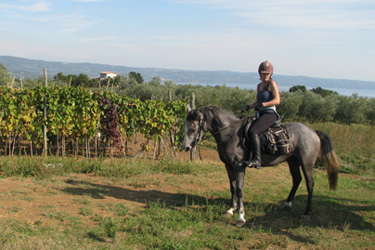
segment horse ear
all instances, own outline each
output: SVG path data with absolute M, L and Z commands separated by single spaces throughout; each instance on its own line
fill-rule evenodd
M 190 113 L 191 109 L 192 111 L 190 104 L 186 104 L 187 112 Z

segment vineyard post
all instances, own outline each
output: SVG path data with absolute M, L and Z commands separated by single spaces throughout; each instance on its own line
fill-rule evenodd
M 21 74 L 19 78 L 20 84 L 20 88 L 23 89 L 23 85 L 22 76 Z
M 108 76 L 107 81 L 106 91 L 107 90 L 108 90 L 110 83 L 110 78 Z
M 168 90 L 168 99 L 171 103 L 172 99 L 172 91 L 170 90 Z
M 175 148 L 174 150 L 175 140 L 175 128 L 171 128 L 170 131 L 170 140 L 169 140 L 171 147 L 173 155 L 174 153 L 175 155 Z M 169 102 L 172 102 L 172 91 L 170 90 L 168 90 L 168 98 Z
M 43 131 L 44 143 L 43 152 L 45 157 L 47 157 L 47 128 L 46 124 L 47 118 L 47 97 L 44 97 L 44 122 Z M 45 66 L 44 71 L 44 86 L 46 89 L 48 84 L 47 81 L 47 69 Z
M 190 160 L 193 161 L 195 160 L 196 156 L 195 154 L 196 150 L 196 146 L 193 146 L 190 151 Z M 195 93 L 193 92 L 191 96 L 190 106 L 193 111 L 195 108 Z
M 11 87 L 13 87 L 13 86 L 15 79 L 16 76 L 15 75 L 12 79 L 11 83 Z

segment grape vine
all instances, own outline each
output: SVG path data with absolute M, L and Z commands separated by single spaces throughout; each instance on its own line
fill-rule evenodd
M 161 101 L 151 100 L 144 101 L 102 90 L 95 93 L 85 88 L 64 86 L 46 87 L 39 86 L 32 90 L 0 87 L 0 154 L 7 155 L 13 154 L 18 146 L 20 152 L 21 143 L 29 145 L 28 150 L 29 154 L 40 153 L 43 142 L 42 126 L 46 124 L 48 132 L 48 142 L 52 147 L 50 154 L 66 155 L 65 149 L 68 144 L 77 156 L 81 144 L 86 144 L 86 151 L 90 150 L 88 146 L 100 133 L 105 142 L 111 142 L 113 146 L 123 150 L 124 141 L 139 133 L 148 140 L 157 140 L 164 137 L 169 136 L 172 146 L 176 147 L 181 144 L 183 129 L 183 124 L 186 114 L 186 101 L 172 101 L 165 103 Z M 45 97 L 47 101 L 47 120 L 45 120 L 43 114 Z M 80 153 L 84 155 L 84 149 Z

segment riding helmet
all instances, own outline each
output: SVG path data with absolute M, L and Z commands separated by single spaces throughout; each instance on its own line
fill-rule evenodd
M 258 70 L 259 76 L 262 73 L 268 73 L 273 74 L 273 67 L 272 63 L 266 60 L 267 61 L 263 61 L 259 66 Z

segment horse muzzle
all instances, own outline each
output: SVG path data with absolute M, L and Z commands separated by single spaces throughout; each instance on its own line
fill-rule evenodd
M 199 143 L 199 141 L 194 141 L 189 144 L 188 142 L 187 144 L 184 140 L 182 147 L 182 149 L 186 152 L 190 151 L 193 147 L 194 148 L 197 143 Z
M 189 151 L 194 147 L 195 143 L 193 143 L 189 145 L 183 145 L 183 147 L 182 147 L 185 152 L 188 152 Z

